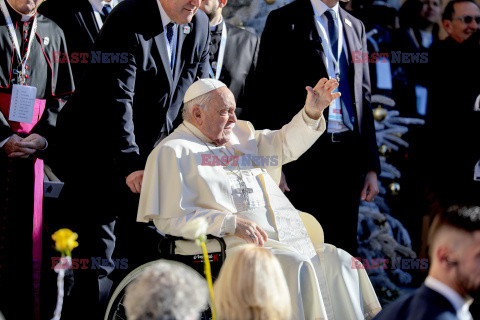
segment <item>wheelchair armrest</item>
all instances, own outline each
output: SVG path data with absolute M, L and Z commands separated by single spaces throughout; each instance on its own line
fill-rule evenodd
M 169 235 L 165 235 L 160 241 L 158 247 L 160 253 L 167 251 L 167 255 L 171 257 L 171 256 L 175 255 L 175 250 L 176 246 L 175 242 L 178 240 L 187 241 L 194 241 L 192 240 L 181 237 Z M 219 244 L 221 249 L 221 258 L 222 264 L 225 260 L 226 256 L 226 244 L 223 238 L 214 236 L 212 235 L 207 235 L 207 239 L 212 239 L 217 240 Z

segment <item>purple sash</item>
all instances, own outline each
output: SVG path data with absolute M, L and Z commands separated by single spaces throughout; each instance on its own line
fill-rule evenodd
M 42 242 L 42 234 L 43 216 L 42 212 L 43 204 L 43 192 L 44 170 L 44 164 L 43 160 L 33 156 L 34 174 L 34 200 L 32 241 L 33 239 L 32 252 L 33 274 L 33 287 L 34 309 L 34 315 L 36 320 L 39 319 L 39 298 L 40 280 L 41 264 Z M 11 129 L 16 133 L 22 133 L 29 134 L 41 118 L 45 109 L 46 100 L 40 99 L 36 99 L 34 108 L 32 124 L 10 121 L 8 121 Z M 11 96 L 10 94 L 0 93 L 0 109 L 6 119 L 8 119 L 9 113 Z

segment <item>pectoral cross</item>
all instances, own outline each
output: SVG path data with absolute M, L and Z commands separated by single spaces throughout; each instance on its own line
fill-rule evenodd
M 242 187 L 235 189 L 234 190 L 234 194 L 240 194 L 243 196 L 243 200 L 246 207 L 249 207 L 250 205 L 249 199 L 248 196 L 249 193 L 253 193 L 253 189 L 247 187 L 244 181 L 243 180 L 239 180 L 240 186 Z

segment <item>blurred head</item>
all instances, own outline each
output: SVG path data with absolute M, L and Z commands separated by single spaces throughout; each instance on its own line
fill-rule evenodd
M 23 14 L 32 14 L 35 12 L 37 7 L 43 0 L 8 0 L 8 1 L 12 7 L 13 8 L 17 11 Z
M 266 249 L 249 244 L 239 248 L 228 256 L 221 269 L 219 276 L 214 285 L 215 301 L 218 320 L 287 320 L 291 319 L 291 305 L 290 296 L 285 278 L 280 265 L 275 256 Z
M 471 36 L 476 31 L 480 28 L 480 9 L 473 1 L 467 0 L 454 0 L 449 2 L 445 8 L 442 18 L 442 23 L 449 36 L 459 43 L 463 42 Z
M 191 123 L 195 126 L 209 139 L 219 146 L 224 145 L 230 140 L 232 130 L 237 120 L 235 113 L 236 106 L 234 97 L 230 90 L 221 81 L 210 79 L 200 79 L 190 86 L 185 95 L 183 113 L 182 112 L 183 119 Z
M 200 5 L 201 0 L 160 0 L 162 7 L 170 18 L 171 19 L 178 24 L 183 24 L 190 23 L 193 17 L 197 11 Z
M 474 297 L 480 295 L 480 207 L 465 207 L 453 206 L 446 211 L 436 215 L 429 230 L 429 254 L 432 262 L 429 274 L 452 288 L 464 297 L 470 296 Z
M 207 283 L 198 273 L 189 267 L 179 262 L 165 260 L 161 260 L 143 271 L 127 288 L 124 303 L 128 320 L 135 320 L 139 319 L 146 320 L 195 320 L 199 319 L 201 312 L 206 309 L 209 296 Z
M 219 22 L 220 20 L 221 15 L 223 7 L 227 4 L 228 0 L 202 0 L 200 5 L 200 9 L 206 13 L 212 25 L 213 25 Z
M 441 16 L 441 1 L 439 0 L 423 0 L 421 1 L 422 5 L 420 12 L 420 18 L 428 22 L 429 23 L 439 23 Z

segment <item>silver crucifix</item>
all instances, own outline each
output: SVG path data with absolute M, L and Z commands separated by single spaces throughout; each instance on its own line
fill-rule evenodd
M 249 207 L 250 205 L 248 194 L 251 193 L 253 193 L 253 189 L 247 187 L 243 180 L 239 180 L 240 185 L 241 187 L 233 190 L 235 194 L 240 194 L 243 196 L 243 200 L 246 207 Z

